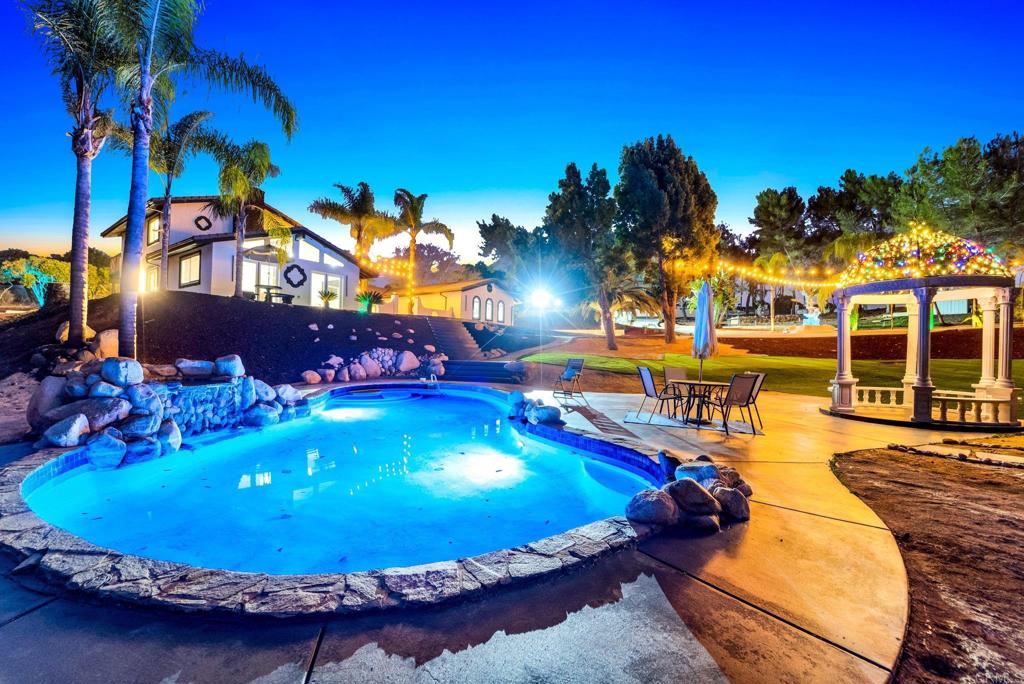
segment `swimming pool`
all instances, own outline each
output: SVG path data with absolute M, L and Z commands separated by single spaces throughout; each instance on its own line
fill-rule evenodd
M 91 543 L 120 553 L 214 569 L 275 575 L 356 572 L 447 561 L 519 546 L 598 520 L 621 515 L 632 494 L 652 483 L 650 474 L 578 449 L 533 438 L 506 420 L 507 407 L 492 394 L 454 390 L 384 389 L 343 393 L 328 399 L 309 418 L 222 438 L 201 440 L 172 456 L 114 470 L 73 469 L 24 492 L 27 503 L 40 518 Z

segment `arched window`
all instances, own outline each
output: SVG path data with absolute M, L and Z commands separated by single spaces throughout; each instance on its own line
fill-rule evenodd
M 492 299 L 488 298 L 485 303 L 485 319 L 488 321 L 493 321 L 494 313 L 494 304 Z
M 481 301 L 479 296 L 474 296 L 472 300 L 472 318 L 475 320 L 479 320 L 481 316 Z
M 497 323 L 505 323 L 505 303 L 503 300 L 499 300 L 497 304 Z

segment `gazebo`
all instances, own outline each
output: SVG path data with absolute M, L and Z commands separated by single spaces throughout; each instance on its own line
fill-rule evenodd
M 827 412 L 833 415 L 875 421 L 967 429 L 1018 428 L 1017 409 L 1018 390 L 1013 386 L 1012 363 L 1014 278 L 1002 261 L 989 250 L 967 239 L 915 225 L 911 230 L 890 239 L 859 255 L 857 261 L 842 273 L 834 295 L 837 308 L 837 371 L 832 383 L 832 402 Z M 861 386 L 852 374 L 850 314 L 853 306 L 861 304 L 904 305 L 908 315 L 906 365 L 901 385 L 894 387 Z M 930 372 L 930 346 L 931 310 L 933 303 L 955 300 L 976 300 L 982 316 L 981 374 L 972 391 L 943 390 L 933 385 Z

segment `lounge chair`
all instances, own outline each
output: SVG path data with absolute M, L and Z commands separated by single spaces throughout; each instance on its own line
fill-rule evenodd
M 683 398 L 675 386 L 669 386 L 664 388 L 659 392 L 655 384 L 650 368 L 643 366 L 637 366 L 644 392 L 644 397 L 640 406 L 637 411 L 637 418 L 639 418 L 644 405 L 648 399 L 655 399 L 655 406 L 648 421 L 649 424 L 653 419 L 654 412 L 660 413 L 666 403 L 671 404 L 671 411 L 670 415 L 674 416 Z
M 589 405 L 581 386 L 580 380 L 584 366 L 584 359 L 578 358 L 571 358 L 567 360 L 565 369 L 555 382 L 553 392 L 553 396 L 560 401 L 575 400 L 577 396 L 586 404 Z
M 758 374 L 749 373 L 733 375 L 728 388 L 713 394 L 708 399 L 707 404 L 712 412 L 717 411 L 722 416 L 723 424 L 726 434 L 729 435 L 729 417 L 733 408 L 739 409 L 741 421 L 743 417 L 743 408 L 747 409 L 752 434 L 756 434 L 750 407 L 754 396 L 754 390 L 758 383 Z

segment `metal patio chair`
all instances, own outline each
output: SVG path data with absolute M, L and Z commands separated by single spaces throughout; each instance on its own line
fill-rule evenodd
M 757 400 L 765 379 L 766 375 L 765 373 L 748 371 L 743 374 L 757 376 L 757 380 L 754 387 L 750 405 L 753 409 L 758 421 L 760 427 L 763 431 L 764 426 L 757 405 Z
M 721 414 L 726 435 L 730 434 L 728 422 L 732 409 L 737 407 L 742 421 L 743 417 L 743 409 L 746 407 L 752 434 L 756 434 L 751 408 L 755 388 L 758 383 L 757 374 L 748 373 L 733 375 L 728 388 L 709 397 L 707 404 L 712 412 L 716 411 Z
M 644 391 L 644 397 L 637 411 L 638 420 L 647 399 L 655 399 L 655 406 L 648 421 L 650 423 L 655 412 L 660 413 L 666 403 L 670 403 L 671 409 L 670 416 L 674 417 L 683 398 L 676 386 L 667 386 L 659 392 L 655 384 L 650 368 L 643 366 L 638 366 L 637 368 Z

